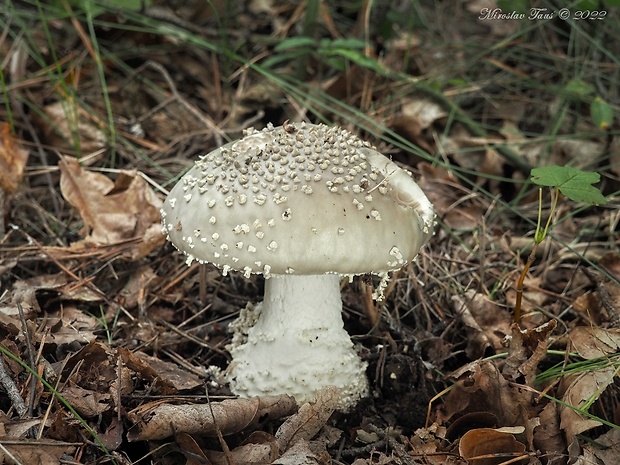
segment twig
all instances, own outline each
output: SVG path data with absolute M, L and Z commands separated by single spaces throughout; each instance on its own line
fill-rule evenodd
M 16 385 L 8 373 L 7 367 L 1 356 L 0 359 L 0 383 L 4 388 L 11 402 L 21 419 L 27 415 L 27 408 Z
M 32 344 L 25 317 L 21 303 L 17 303 L 17 306 L 22 327 L 24 336 L 26 341 L 30 365 L 34 371 L 35 367 L 35 361 Z M 36 394 L 36 377 L 31 376 L 30 389 L 30 397 L 29 401 L 28 414 L 33 417 L 33 410 L 34 402 Z

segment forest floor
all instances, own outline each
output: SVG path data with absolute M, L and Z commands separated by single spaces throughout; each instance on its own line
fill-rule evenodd
M 616 116 L 620 106 L 620 7 L 613 2 L 582 1 L 567 9 L 546 1 L 534 2 L 539 10 L 524 9 L 525 2 L 477 1 L 290 1 L 284 0 L 156 2 L 8 1 L 0 14 L 0 344 L 0 463 L 23 464 L 396 464 L 620 464 L 620 260 L 619 225 L 620 127 Z M 230 325 L 247 304 L 262 300 L 264 279 L 186 261 L 161 234 L 160 208 L 167 193 L 200 155 L 241 137 L 244 129 L 288 122 L 334 123 L 363 138 L 410 172 L 432 202 L 438 218 L 435 234 L 413 263 L 392 274 L 382 302 L 370 298 L 379 278 L 365 275 L 342 283 L 344 323 L 367 367 L 371 393 L 347 413 L 334 411 L 334 392 L 323 391 L 315 403 L 298 406 L 287 397 L 236 399 L 222 376 L 229 363 Z M 561 193 L 553 210 L 554 188 L 539 189 L 530 179 L 532 167 L 569 166 L 601 175 L 597 186 L 608 202 L 593 206 Z M 539 211 L 544 221 L 552 214 L 548 237 L 535 248 L 534 237 Z M 157 428 L 145 428 L 162 405 L 173 407 Z M 514 314 L 517 298 L 522 298 L 516 325 Z

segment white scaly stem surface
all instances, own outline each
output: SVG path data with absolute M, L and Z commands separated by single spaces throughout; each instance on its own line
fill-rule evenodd
M 344 329 L 341 313 L 340 276 L 332 274 L 307 276 L 274 275 L 265 281 L 265 294 L 263 303 L 259 305 L 260 315 L 255 325 L 248 330 L 247 342 L 231 349 L 233 359 L 229 371 L 232 392 L 245 397 L 267 395 L 290 394 L 300 403 L 312 400 L 319 389 L 332 384 L 341 390 L 340 409 L 345 410 L 366 394 L 368 387 L 365 371 L 366 365 L 357 355 L 348 334 Z

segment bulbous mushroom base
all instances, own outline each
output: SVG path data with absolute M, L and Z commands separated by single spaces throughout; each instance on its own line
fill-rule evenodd
M 312 401 L 318 391 L 327 386 L 336 386 L 340 391 L 339 410 L 346 411 L 368 393 L 368 383 L 365 371 L 367 364 L 360 359 L 355 350 L 348 334 L 344 329 L 341 314 L 342 307 L 339 289 L 339 277 L 335 275 L 315 276 L 274 276 L 265 281 L 265 300 L 254 309 L 260 312 L 256 324 L 247 331 L 247 339 L 241 344 L 229 348 L 233 359 L 227 372 L 232 392 L 242 397 L 287 394 L 293 396 L 298 403 Z

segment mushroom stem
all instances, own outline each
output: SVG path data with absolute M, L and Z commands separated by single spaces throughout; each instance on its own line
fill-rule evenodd
M 273 275 L 265 281 L 265 295 L 263 303 L 259 305 L 260 315 L 255 325 L 248 330 L 247 342 L 231 349 L 233 360 L 229 372 L 232 391 L 239 395 L 246 396 L 287 393 L 295 397 L 298 402 L 311 401 L 318 390 L 333 384 L 341 391 L 340 408 L 345 410 L 366 394 L 368 387 L 365 371 L 366 365 L 355 352 L 352 341 L 345 330 L 341 314 L 340 275 L 331 274 L 306 276 L 298 275 Z
M 263 304 L 263 313 L 256 327 L 262 326 L 264 330 L 278 334 L 290 333 L 311 342 L 316 338 L 324 336 L 330 332 L 338 332 L 343 331 L 343 322 L 341 314 L 342 306 L 340 291 L 340 276 L 335 274 L 325 274 L 323 275 L 297 276 L 291 275 L 274 275 L 265 281 L 265 290 Z

